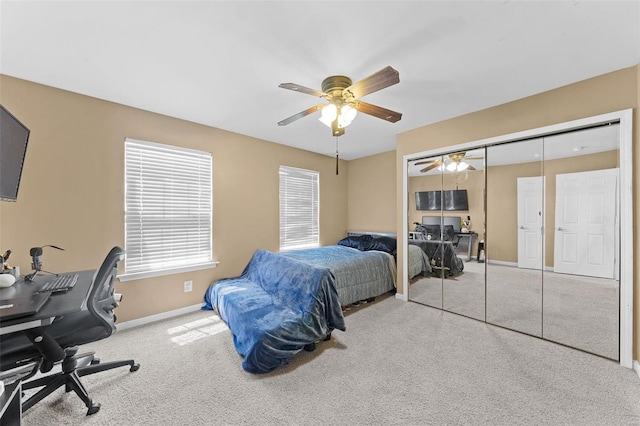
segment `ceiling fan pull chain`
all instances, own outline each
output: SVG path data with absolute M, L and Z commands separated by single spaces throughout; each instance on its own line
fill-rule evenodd
M 336 175 L 339 175 L 339 162 L 338 145 L 338 137 L 336 137 Z

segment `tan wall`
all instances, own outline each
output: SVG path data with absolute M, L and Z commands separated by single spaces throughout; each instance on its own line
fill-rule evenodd
M 396 159 L 397 171 L 402 170 L 403 156 L 411 154 L 508 134 L 530 129 L 630 108 L 637 108 L 640 102 L 640 89 L 637 84 L 640 79 L 640 65 L 610 73 L 498 106 L 429 125 L 398 135 L 397 142 Z M 639 313 L 640 297 L 640 286 L 638 276 L 640 269 L 640 244 L 637 225 L 634 229 L 635 268 L 634 283 L 635 300 L 634 313 L 634 359 L 640 359 L 640 317 Z M 640 185 L 638 185 L 637 171 L 640 166 L 640 154 L 637 147 L 640 136 L 640 115 L 636 109 L 634 115 L 633 141 L 634 145 L 634 200 L 640 199 Z M 398 241 L 398 257 L 403 256 L 402 215 L 402 177 L 398 171 L 396 196 Z M 634 207 L 635 223 L 640 223 L 640 213 L 635 202 Z M 398 272 L 399 276 L 404 273 L 401 263 Z
M 355 160 L 349 161 L 348 194 L 348 230 L 355 231 L 396 232 L 396 172 L 395 151 L 388 152 Z
M 12 260 L 26 274 L 30 269 L 29 247 L 52 244 L 65 248 L 64 252 L 44 248 L 44 268 L 53 272 L 97 268 L 109 249 L 116 244 L 124 247 L 124 139 L 128 137 L 208 151 L 213 154 L 213 183 L 214 257 L 221 264 L 214 269 L 118 283 L 117 289 L 124 297 L 118 312 L 119 321 L 126 321 L 200 303 L 207 286 L 216 279 L 239 275 L 257 247 L 277 251 L 279 247 L 278 169 L 281 164 L 320 171 L 320 236 L 322 245 L 331 244 L 343 237 L 347 228 L 347 194 L 348 162 L 341 161 L 339 177 L 335 173 L 335 158 L 325 156 L 72 93 L 1 75 L 0 102 L 31 129 L 31 133 L 18 201 L 14 203 L 0 202 L 0 250 L 13 249 Z M 193 292 L 183 293 L 184 280 L 193 280 Z

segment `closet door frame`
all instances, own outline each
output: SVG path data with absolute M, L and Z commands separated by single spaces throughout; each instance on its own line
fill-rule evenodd
M 432 157 L 455 151 L 462 151 L 481 148 L 503 143 L 538 137 L 542 137 L 557 133 L 582 129 L 602 124 L 616 122 L 620 124 L 620 152 L 619 156 L 620 178 L 620 229 L 633 229 L 632 161 L 633 156 L 632 147 L 632 108 L 609 113 L 523 131 L 452 146 L 410 154 L 403 156 L 403 224 L 401 232 L 405 246 L 408 240 L 408 162 L 423 157 Z M 634 269 L 633 258 L 633 232 L 620 232 L 620 334 L 619 338 L 620 350 L 620 365 L 629 368 L 633 368 L 633 274 Z M 408 294 L 409 284 L 406 272 L 402 278 L 402 293 L 395 296 L 401 300 L 408 301 Z M 405 248 L 402 258 L 403 270 L 408 271 L 408 254 Z

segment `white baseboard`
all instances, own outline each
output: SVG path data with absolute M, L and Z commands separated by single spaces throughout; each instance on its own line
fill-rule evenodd
M 504 266 L 517 267 L 517 263 L 504 261 L 496 260 L 488 260 L 484 259 L 486 263 L 500 266 Z
M 170 318 L 193 312 L 200 310 L 203 305 L 202 303 L 185 307 L 174 310 L 161 313 L 117 324 L 117 330 L 123 330 L 135 327 Z
M 487 263 L 495 265 L 504 266 L 514 267 L 518 267 L 518 263 L 516 262 L 511 262 L 496 260 L 488 260 Z M 549 266 L 545 266 L 544 269 L 545 271 L 554 272 L 554 268 Z
M 640 364 L 638 360 L 634 360 L 633 363 L 633 368 L 640 378 Z

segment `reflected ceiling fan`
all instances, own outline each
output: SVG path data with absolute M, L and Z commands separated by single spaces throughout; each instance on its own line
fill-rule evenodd
M 327 77 L 321 84 L 322 91 L 312 89 L 293 83 L 281 83 L 279 87 L 323 98 L 328 102 L 316 105 L 279 122 L 278 125 L 283 126 L 322 109 L 321 122 L 332 128 L 332 136 L 340 136 L 345 133 L 345 129 L 354 119 L 358 111 L 393 123 L 401 119 L 403 114 L 361 101 L 360 98 L 395 84 L 399 83 L 399 72 L 389 66 L 383 69 L 355 83 L 348 77 L 340 75 Z
M 464 160 L 477 160 L 484 159 L 484 157 L 476 157 L 466 156 L 467 152 L 460 152 L 458 153 L 453 153 L 434 160 L 429 160 L 416 162 L 415 165 L 423 165 L 428 164 L 428 166 L 420 170 L 420 173 L 424 173 L 442 166 L 442 170 L 446 170 L 451 172 L 472 171 L 477 169 Z

